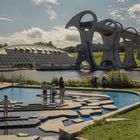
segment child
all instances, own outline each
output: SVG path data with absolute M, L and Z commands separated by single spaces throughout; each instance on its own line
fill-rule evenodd
M 8 96 L 6 95 L 4 95 L 4 98 L 0 103 L 3 104 L 3 109 L 4 113 L 3 111 L 3 117 L 7 117 L 8 115 L 8 105 L 10 104 L 11 105 L 10 101 L 8 100 Z
M 57 94 L 56 88 L 54 83 L 52 86 L 52 103 L 56 102 L 55 101 L 55 97 Z

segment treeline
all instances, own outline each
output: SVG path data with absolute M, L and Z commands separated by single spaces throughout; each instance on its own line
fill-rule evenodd
M 72 46 L 68 47 L 62 49 L 65 51 L 71 53 L 77 53 L 81 47 L 81 44 L 79 44 L 75 46 Z
M 79 44 L 75 46 L 71 46 L 69 47 L 63 48 L 63 50 L 69 53 L 76 53 L 80 50 L 81 46 L 81 44 Z M 119 52 L 125 52 L 125 47 L 120 45 L 118 49 Z
M 49 43 L 45 42 L 35 42 L 34 45 L 41 45 L 48 46 L 53 48 L 57 48 L 56 47 L 52 42 L 52 41 L 47 42 Z
M 0 48 L 2 48 L 8 46 L 8 44 L 6 43 L 2 44 L 0 44 Z

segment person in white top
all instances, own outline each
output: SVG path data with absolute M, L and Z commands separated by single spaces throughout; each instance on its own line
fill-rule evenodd
M 0 104 L 3 104 L 3 117 L 7 117 L 8 115 L 8 111 L 9 103 L 11 106 L 11 104 L 10 100 L 9 100 L 7 95 L 4 95 L 4 99 L 0 102 Z

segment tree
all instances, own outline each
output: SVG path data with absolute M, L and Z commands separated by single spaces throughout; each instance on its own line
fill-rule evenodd
M 3 46 L 4 47 L 8 46 L 7 42 L 6 44 L 5 42 Z

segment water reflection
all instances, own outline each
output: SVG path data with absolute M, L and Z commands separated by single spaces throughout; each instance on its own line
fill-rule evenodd
M 12 74 L 14 76 L 20 76 L 20 75 L 25 78 L 27 79 L 34 80 L 42 82 L 42 81 L 46 81 L 51 82 L 54 77 L 58 77 L 58 78 L 62 76 L 65 80 L 72 79 L 86 79 L 84 78 L 88 79 L 91 78 L 92 75 L 95 75 L 99 77 L 103 75 L 108 73 L 109 72 L 101 71 L 97 71 L 90 73 L 89 72 L 87 73 L 79 71 L 44 71 L 28 70 L 21 70 L 17 71 L 3 72 L 0 72 L 0 75 L 4 74 L 3 75 L 8 78 L 12 78 Z M 134 80 L 140 80 L 140 71 L 129 71 L 121 70 L 121 72 L 128 74 L 130 78 L 132 78 Z
M 7 121 L 3 121 L 5 128 L 4 130 L 3 128 L 3 135 L 9 135 L 9 132 L 7 128 L 8 122 Z

